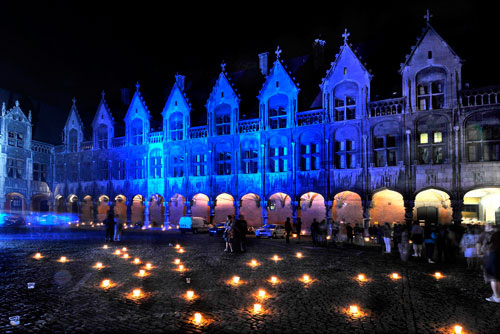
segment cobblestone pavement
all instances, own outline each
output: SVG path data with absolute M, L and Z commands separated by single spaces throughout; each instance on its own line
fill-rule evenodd
M 9 231 L 2 229 L 0 233 L 0 333 L 64 332 L 149 333 L 182 332 L 243 333 L 258 331 L 265 333 L 452 333 L 454 325 L 461 324 L 464 333 L 500 333 L 500 305 L 486 302 L 483 298 L 491 295 L 491 290 L 484 282 L 480 271 L 467 272 L 462 263 L 456 266 L 423 263 L 413 260 L 403 265 L 396 255 L 382 255 L 375 247 L 327 248 L 313 247 L 310 240 L 286 244 L 284 240 L 269 240 L 249 238 L 247 253 L 226 253 L 221 238 L 205 235 L 180 234 L 176 231 L 125 231 L 122 243 L 109 243 L 109 249 L 103 249 L 104 231 L 90 230 L 45 231 L 41 232 Z M 127 247 L 131 258 L 127 260 L 113 254 L 117 247 Z M 154 267 L 146 271 L 149 275 L 141 278 L 136 275 L 148 260 Z M 140 299 L 129 298 L 134 288 L 140 288 L 144 293 Z M 185 272 L 176 271 L 175 258 L 180 258 L 186 268 Z M 115 285 L 103 290 L 100 285 L 103 279 L 110 279 Z M 20 315 L 20 325 L 10 326 L 9 317 Z M 228 284 L 234 274 L 240 276 L 242 282 L 237 285 Z M 189 288 L 195 292 L 194 300 L 185 300 L 184 295 Z M 202 324 L 196 324 L 192 318 L 197 311 L 203 316 Z M 348 313 L 350 304 L 359 306 L 358 316 Z M 168 244 L 181 244 L 186 252 L 180 253 Z M 361 283 L 355 278 L 360 272 L 366 275 L 367 281 Z M 253 306 L 258 301 L 262 306 L 262 312 L 254 313 Z M 254 258 L 261 264 L 253 269 L 247 264 Z M 431 275 L 439 269 L 445 277 L 439 280 Z M 308 284 L 299 280 L 305 274 L 310 274 L 311 280 Z M 267 298 L 258 298 L 258 289 L 265 289 Z M 279 284 L 269 283 L 271 275 L 278 276 Z M 402 278 L 395 280 L 388 275 L 396 271 Z M 105 267 L 99 270 L 93 267 L 99 260 Z M 62 256 L 67 256 L 69 263 L 56 262 Z M 27 282 L 36 282 L 35 289 L 27 289 Z M 143 262 L 139 265 L 131 263 L 136 256 Z M 40 251 L 43 257 L 38 260 L 31 256 Z M 302 258 L 295 257 L 298 250 L 304 254 Z M 271 260 L 275 254 L 281 258 L 277 261 Z

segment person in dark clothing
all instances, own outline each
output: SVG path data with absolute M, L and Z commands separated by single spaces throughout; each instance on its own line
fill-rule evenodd
M 302 224 L 301 219 L 299 216 L 296 220 L 295 228 L 299 241 L 301 238 L 301 230 Z
M 347 239 L 348 244 L 353 244 L 353 229 L 349 222 L 346 227 L 346 231 Z
M 292 226 L 290 221 L 290 217 L 287 217 L 285 224 L 286 239 L 286 243 L 289 243 L 289 238 L 292 231 Z
M 484 268 L 485 274 L 486 279 L 490 282 L 493 295 L 490 297 L 486 298 L 486 300 L 491 302 L 500 303 L 500 231 L 496 230 L 491 236 L 489 244 L 489 248 L 487 251 Z
M 244 215 L 239 215 L 239 219 L 236 222 L 236 229 L 235 231 L 237 235 L 237 240 L 239 243 L 241 252 L 245 252 L 246 246 L 246 235 L 248 231 L 248 226 L 246 221 L 243 216 Z
M 318 238 L 317 238 L 319 230 L 319 222 L 314 218 L 310 228 L 311 228 L 311 235 L 313 244 L 316 245 L 318 242 Z
M 446 246 L 447 231 L 447 227 L 442 224 L 440 224 L 437 231 L 436 236 L 436 240 L 437 258 L 437 262 L 442 262 L 444 256 L 446 260 L 445 246 Z
M 109 209 L 107 217 L 105 221 L 106 227 L 106 242 L 112 242 L 114 237 L 115 223 L 114 211 Z
M 399 250 L 399 243 L 401 242 L 402 232 L 402 228 L 400 224 L 395 224 L 394 228 L 393 229 L 393 236 L 394 250 L 395 248 L 398 252 Z

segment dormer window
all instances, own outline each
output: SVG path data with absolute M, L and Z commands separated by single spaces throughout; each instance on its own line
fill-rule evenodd
M 445 87 L 446 72 L 442 69 L 436 67 L 433 67 L 422 70 L 417 76 L 417 110 L 432 110 L 444 108 L 445 100 Z
M 279 94 L 274 96 L 269 99 L 269 128 L 273 129 L 287 128 L 287 120 L 288 100 L 288 96 L 281 94 Z
M 107 149 L 108 147 L 108 129 L 106 125 L 104 124 L 100 124 L 97 130 L 97 147 L 100 149 Z
M 356 98 L 358 91 L 358 87 L 356 83 L 350 82 L 345 82 L 335 87 L 333 94 L 334 96 L 334 115 L 335 121 L 340 121 L 351 120 L 356 118 L 356 108 L 357 104 Z
M 71 129 L 73 130 L 70 130 L 68 143 L 69 145 L 69 151 L 72 152 L 77 152 L 78 146 L 78 134 L 76 129 Z
M 229 105 L 225 104 L 221 104 L 216 108 L 214 112 L 215 116 L 215 131 L 216 135 L 227 135 L 231 133 L 231 109 Z
M 137 118 L 136 118 L 132 121 L 131 128 L 131 144 L 134 145 L 142 145 L 143 143 L 143 123 L 141 119 Z
M 181 113 L 177 112 L 173 113 L 170 117 L 170 138 L 172 141 L 183 140 L 183 118 Z

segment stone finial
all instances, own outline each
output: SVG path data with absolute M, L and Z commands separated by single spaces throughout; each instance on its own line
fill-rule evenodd
M 346 27 L 345 30 L 343 34 L 342 35 L 342 36 L 344 40 L 344 44 L 347 44 L 348 37 L 350 36 L 350 32 L 349 34 Z
M 138 93 L 140 85 L 138 81 L 137 81 L 136 86 L 136 90 Z
M 73 107 L 76 107 L 76 97 L 73 97 L 72 102 L 73 103 Z
M 102 99 L 103 101 L 105 98 L 105 92 L 103 89 L 101 93 Z
M 426 20 L 427 24 L 431 23 L 430 22 L 430 18 L 433 17 L 432 13 L 431 15 L 429 9 L 427 9 L 427 12 L 425 16 L 424 17 Z
M 15 106 L 18 107 L 20 106 L 20 104 L 19 100 L 16 100 L 15 102 Z
M 225 72 L 226 64 L 224 60 L 223 60 L 221 64 L 221 68 L 222 72 Z
M 275 52 L 277 60 L 281 59 L 280 58 L 280 56 L 282 52 L 282 49 L 281 51 L 279 46 L 277 46 L 277 50 Z
M 33 121 L 32 120 L 32 113 L 30 109 L 29 111 L 28 118 L 29 122 Z

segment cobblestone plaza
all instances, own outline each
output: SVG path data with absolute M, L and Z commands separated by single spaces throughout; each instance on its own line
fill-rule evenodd
M 1 278 L 0 333 L 64 332 L 99 333 L 135 332 L 154 333 L 176 332 L 245 333 L 249 332 L 278 333 L 296 332 L 315 333 L 453 333 L 455 325 L 463 326 L 463 333 L 497 333 L 500 326 L 497 305 L 483 301 L 490 292 L 479 271 L 466 271 L 463 265 L 428 264 L 414 260 L 404 265 L 396 255 L 381 255 L 377 247 L 363 246 L 331 248 L 313 247 L 309 239 L 287 244 L 282 240 L 249 238 L 247 253 L 225 253 L 222 238 L 205 235 L 181 234 L 175 231 L 126 231 L 122 243 L 110 243 L 108 249 L 103 249 L 103 231 L 73 229 L 64 231 L 45 231 L 42 239 L 38 232 L 2 231 L 0 253 Z M 113 253 L 126 246 L 129 260 Z M 20 325 L 11 326 L 8 319 L 13 316 L 20 316 Z M 202 317 L 200 325 L 194 322 L 194 313 L 200 313 Z M 186 268 L 179 272 L 175 259 L 179 259 Z M 132 296 L 133 289 L 141 289 L 140 299 Z M 106 289 L 101 285 L 104 279 L 110 279 L 110 287 Z M 185 298 L 188 290 L 195 292 L 192 301 Z M 358 306 L 357 315 L 349 312 L 350 305 Z M 261 303 L 262 311 L 254 312 L 254 303 Z M 237 286 L 231 282 L 234 275 L 241 277 Z M 265 298 L 259 298 L 258 289 L 266 290 Z M 255 267 L 248 266 L 253 258 L 260 264 Z M 141 268 L 146 270 L 146 277 L 137 276 Z M 310 283 L 304 283 L 303 274 L 310 275 Z M 178 242 L 185 251 L 181 254 L 175 246 Z M 28 282 L 35 282 L 35 289 L 27 289 Z M 270 283 L 271 276 L 277 276 L 278 283 Z M 95 268 L 96 262 L 102 262 L 103 269 Z M 436 271 L 441 271 L 443 278 L 433 276 Z M 58 262 L 62 255 L 68 259 L 65 263 Z M 399 279 L 390 278 L 392 273 L 399 273 Z M 365 274 L 364 282 L 357 279 L 359 274 Z M 42 259 L 32 258 L 39 251 Z M 148 270 L 145 266 L 150 260 L 152 268 Z M 302 252 L 303 258 L 297 258 L 296 252 Z M 132 263 L 136 257 L 140 259 L 140 264 Z M 272 258 L 278 254 L 278 262 Z

